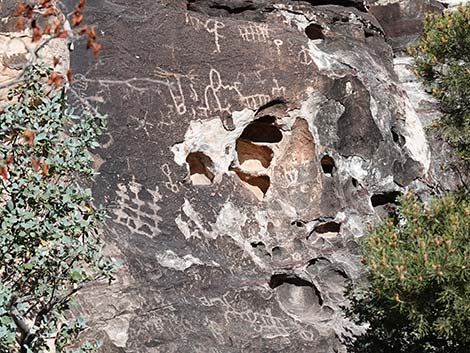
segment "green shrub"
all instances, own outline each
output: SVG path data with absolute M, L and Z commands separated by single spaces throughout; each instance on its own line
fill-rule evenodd
M 440 120 L 435 122 L 435 126 L 455 149 L 464 160 L 470 160 L 470 5 L 460 6 L 457 10 L 443 15 L 429 14 L 424 21 L 423 33 L 415 47 L 410 48 L 409 53 L 415 58 L 415 73 L 422 78 L 430 91 L 441 103 L 441 109 L 444 115 Z
M 461 352 L 468 351 L 470 344 L 470 204 L 464 196 L 445 196 L 435 199 L 427 205 L 408 194 L 401 199 L 396 218 L 392 218 L 371 229 L 362 244 L 364 262 L 368 270 L 368 287 L 350 296 L 354 304 L 349 312 L 358 322 L 371 324 L 368 333 L 355 343 L 356 352 L 390 351 L 397 352 Z
M 94 176 L 93 163 L 89 150 L 98 146 L 97 138 L 105 126 L 105 117 L 85 111 L 78 117 L 69 106 L 64 89 L 54 89 L 46 83 L 52 71 L 43 67 L 34 66 L 27 68 L 23 83 L 11 91 L 9 95 L 13 103 L 5 108 L 0 117 L 0 352 L 49 352 L 47 345 L 54 347 L 56 352 L 65 352 L 67 346 L 85 326 L 80 318 L 70 319 L 69 308 L 74 295 L 84 284 L 98 278 L 112 279 L 113 263 L 102 256 L 102 247 L 96 231 L 104 218 L 103 210 L 93 207 L 91 191 L 81 185 Z M 86 345 L 75 352 L 90 352 L 92 345 Z

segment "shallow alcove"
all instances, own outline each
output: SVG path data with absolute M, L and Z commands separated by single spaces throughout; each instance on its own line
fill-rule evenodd
M 248 140 L 252 142 L 261 143 L 277 143 L 281 141 L 283 137 L 282 133 L 278 127 L 273 124 L 275 122 L 275 118 L 271 116 L 264 116 L 249 124 L 244 130 L 241 135 L 240 139 Z
M 329 175 L 327 176 L 332 176 L 336 168 L 333 158 L 328 155 L 325 155 L 321 160 L 321 166 L 324 174 Z
M 390 191 L 392 192 L 387 192 L 376 194 L 374 194 L 371 198 L 371 202 L 373 207 L 384 206 L 382 205 L 393 204 L 397 204 L 397 199 L 401 194 L 400 192 L 396 191 Z
M 212 160 L 202 152 L 193 152 L 188 154 L 186 161 L 189 167 L 190 178 L 191 182 L 195 185 L 207 185 L 211 184 L 214 178 L 214 174 L 210 170 L 213 165 Z
M 320 293 L 313 283 L 292 274 L 277 274 L 272 276 L 269 282 L 269 286 L 276 291 L 277 296 L 280 303 L 290 314 L 297 316 L 300 318 L 311 318 L 312 315 L 320 311 L 323 304 L 323 301 Z
M 243 171 L 251 173 L 256 173 L 264 170 L 269 167 L 273 157 L 273 151 L 269 147 L 255 144 L 247 140 L 243 139 L 238 139 L 236 143 L 236 149 L 240 166 Z
M 392 136 L 393 140 L 398 146 L 403 147 L 406 143 L 405 137 L 398 132 L 395 128 L 392 128 L 391 131 Z
M 325 39 L 325 37 L 322 31 L 323 31 L 323 27 L 320 25 L 312 23 L 305 28 L 305 32 L 308 38 L 312 40 L 323 39 Z
M 329 233 L 338 233 L 340 232 L 341 224 L 333 221 L 324 223 L 321 224 L 316 226 L 314 229 L 315 232 L 320 234 Z
M 270 180 L 269 176 L 264 175 L 256 176 L 248 174 L 243 172 L 240 169 L 236 168 L 232 170 L 237 174 L 237 175 L 243 183 L 243 185 L 249 189 L 259 200 L 263 199 L 270 186 Z
M 353 178 L 351 178 L 351 180 L 353 187 L 357 188 L 359 185 L 359 183 L 357 179 Z

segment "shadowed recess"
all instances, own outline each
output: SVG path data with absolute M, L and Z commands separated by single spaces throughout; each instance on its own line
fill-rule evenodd
M 338 233 L 340 232 L 341 224 L 336 222 L 329 222 L 318 225 L 314 229 L 315 232 L 320 234 L 329 233 Z
M 308 38 L 312 40 L 323 39 L 325 39 L 325 37 L 322 31 L 323 31 L 323 27 L 320 25 L 312 23 L 305 28 L 305 32 Z
M 261 200 L 264 196 L 268 190 L 270 186 L 270 179 L 267 175 L 255 176 L 242 172 L 239 168 L 233 169 L 240 179 L 248 188 L 251 191 Z
M 276 291 L 277 298 L 282 306 L 291 314 L 303 318 L 311 317 L 321 310 L 321 306 L 324 304 L 320 293 L 314 284 L 295 275 L 291 274 L 276 274 L 271 277 L 269 284 L 270 287 Z
M 236 149 L 240 165 L 242 170 L 249 172 L 254 172 L 268 168 L 272 160 L 273 156 L 273 151 L 269 147 L 265 146 L 257 145 L 247 140 L 239 139 L 236 144 Z
M 390 192 L 386 192 L 378 194 L 374 194 L 371 198 L 371 202 L 373 207 L 376 207 L 388 204 L 397 204 L 397 200 L 401 193 L 397 191 L 392 191 Z
M 332 176 L 334 171 L 335 171 L 335 163 L 332 157 L 325 155 L 321 160 L 321 164 L 323 172 L 327 175 Z
M 273 125 L 273 117 L 267 116 L 254 121 L 247 126 L 240 137 L 242 139 L 248 140 L 252 142 L 265 143 L 277 143 L 281 141 L 283 136 L 280 130 L 277 126 Z
M 186 161 L 189 167 L 190 177 L 191 180 L 194 185 L 206 185 L 211 184 L 214 178 L 214 174 L 210 170 L 213 165 L 212 160 L 202 152 L 193 152 L 187 155 Z

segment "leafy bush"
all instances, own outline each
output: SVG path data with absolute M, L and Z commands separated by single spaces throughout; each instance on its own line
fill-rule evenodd
M 470 204 L 464 196 L 445 196 L 435 199 L 427 205 L 408 194 L 402 198 L 398 211 L 398 215 L 371 229 L 362 245 L 364 262 L 368 269 L 368 287 L 360 291 L 349 295 L 353 303 L 348 313 L 360 323 L 368 322 L 370 326 L 368 332 L 355 343 L 353 352 L 468 352 L 470 347 Z
M 65 89 L 57 89 L 46 84 L 51 74 L 51 69 L 32 65 L 26 71 L 22 85 L 11 90 L 9 96 L 13 103 L 5 108 L 0 117 L 0 352 L 49 352 L 52 346 L 58 352 L 70 351 L 65 348 L 85 326 L 82 319 L 69 319 L 69 310 L 74 294 L 89 281 L 99 278 L 112 279 L 113 263 L 102 255 L 102 247 L 96 231 L 104 217 L 103 210 L 93 207 L 91 191 L 81 185 L 94 176 L 93 163 L 89 150 L 98 146 L 97 138 L 105 126 L 105 117 L 85 111 L 81 116 L 76 116 L 68 104 Z M 89 352 L 94 345 L 86 345 L 75 352 Z
M 466 161 L 470 160 L 470 5 L 461 6 L 455 11 L 442 15 L 430 14 L 425 18 L 423 32 L 418 44 L 409 50 L 415 61 L 415 73 L 422 78 L 431 92 L 441 102 L 441 109 L 444 115 L 435 125 L 451 145 L 455 147 L 459 155 Z

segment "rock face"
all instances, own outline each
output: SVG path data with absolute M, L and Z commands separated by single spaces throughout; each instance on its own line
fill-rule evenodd
M 109 130 L 95 156 L 101 173 L 94 188 L 96 200 L 108 208 L 110 218 L 103 233 L 112 255 L 125 260 L 116 284 L 97 286 L 82 294 L 81 309 L 89 318 L 95 334 L 104 342 L 103 353 L 200 352 L 344 352 L 340 338 L 361 330 L 344 319 L 339 308 L 345 304 L 343 291 L 346 281 L 359 279 L 363 271 L 357 258 L 357 240 L 369 224 L 377 221 L 395 206 L 397 196 L 410 187 L 430 195 L 437 170 L 419 116 L 394 70 L 393 51 L 385 38 L 386 30 L 362 1 L 173 0 L 109 1 L 89 0 L 87 18 L 98 25 L 103 35 L 104 53 L 96 61 L 88 57 L 77 44 L 72 62 L 76 84 L 71 92 L 80 106 L 102 102 L 101 110 L 109 114 Z

